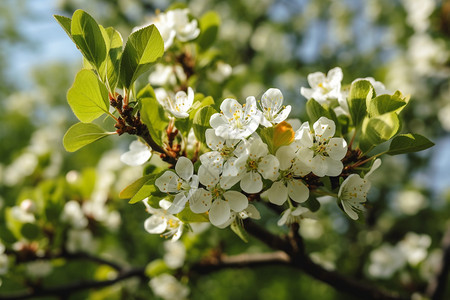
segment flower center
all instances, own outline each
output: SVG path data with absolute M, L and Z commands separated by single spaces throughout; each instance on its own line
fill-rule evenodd
M 215 187 L 210 190 L 213 200 L 214 199 L 222 198 L 223 200 L 223 195 L 225 191 L 221 188 L 219 184 L 218 183 Z

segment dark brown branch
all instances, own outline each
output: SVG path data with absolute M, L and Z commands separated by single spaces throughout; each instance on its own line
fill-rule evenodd
M 65 297 L 83 290 L 92 289 L 96 289 L 105 287 L 110 286 L 126 279 L 133 277 L 137 277 L 146 278 L 145 273 L 145 268 L 138 268 L 134 269 L 131 269 L 120 273 L 115 279 L 100 281 L 81 281 L 76 283 L 58 286 L 59 287 L 54 287 L 38 288 L 30 289 L 25 292 L 7 295 L 0 295 L 0 300 L 7 300 L 28 299 L 32 297 L 58 296 Z
M 438 300 L 443 299 L 445 291 L 447 285 L 448 277 L 450 270 L 450 227 L 448 227 L 446 231 L 442 240 L 442 248 L 443 252 L 440 267 L 437 272 L 434 278 L 430 281 L 426 291 L 427 296 L 434 300 Z
M 243 254 L 232 256 L 222 255 L 217 258 L 214 257 L 206 259 L 194 265 L 190 269 L 190 271 L 196 273 L 204 275 L 205 274 L 227 268 L 248 268 L 264 266 L 271 265 L 284 265 L 288 266 L 290 263 L 290 258 L 285 252 L 281 251 L 278 251 L 270 253 L 261 253 Z
M 334 271 L 330 271 L 315 263 L 304 253 L 302 244 L 297 244 L 294 248 L 291 242 L 302 238 L 300 237 L 289 237 L 289 239 L 279 237 L 271 233 L 265 229 L 246 219 L 245 224 L 246 230 L 252 235 L 274 249 L 284 251 L 290 258 L 291 262 L 290 266 L 300 270 L 322 282 L 326 283 L 337 290 L 357 297 L 361 299 L 371 299 L 376 300 L 383 299 L 394 300 L 409 299 L 401 296 L 397 293 L 385 291 L 379 288 L 354 279 Z

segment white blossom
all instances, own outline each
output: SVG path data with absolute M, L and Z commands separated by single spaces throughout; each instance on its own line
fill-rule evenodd
M 149 83 L 153 86 L 162 86 L 166 85 L 175 86 L 177 83 L 177 79 L 183 83 L 186 79 L 186 75 L 183 70 L 183 68 L 179 65 L 173 65 L 175 66 L 170 65 L 156 64 L 154 69 L 149 76 Z
M 302 87 L 300 91 L 302 95 L 308 99 L 312 98 L 321 104 L 327 104 L 330 100 L 334 99 L 338 100 L 342 97 L 341 92 L 341 82 L 343 78 L 342 70 L 338 67 L 329 70 L 327 75 L 321 72 L 310 73 L 307 77 L 308 82 L 311 88 L 306 88 Z
M 238 158 L 235 162 L 235 165 L 239 173 L 238 177 L 240 180 L 240 186 L 243 191 L 247 193 L 257 193 L 261 191 L 263 187 L 263 184 L 261 176 L 265 179 L 274 180 L 278 177 L 279 165 L 279 161 L 273 154 L 269 154 L 268 147 L 258 136 L 256 136 L 249 139 L 249 143 L 246 151 L 240 154 Z
M 387 244 L 383 244 L 382 246 L 376 249 L 370 253 L 370 263 L 368 268 L 368 272 L 372 277 L 386 279 L 390 278 L 394 273 L 404 266 L 406 262 L 404 256 L 398 248 Z
M 427 256 L 427 250 L 431 244 L 431 239 L 429 235 L 423 234 L 417 234 L 413 232 L 408 232 L 403 239 L 397 245 L 398 248 L 403 254 L 410 265 L 415 266 L 424 260 Z
M 84 228 L 88 225 L 88 221 L 80 205 L 77 201 L 73 200 L 70 200 L 65 204 L 62 212 L 60 218 L 61 221 L 70 224 L 72 228 L 76 229 L 80 229 Z
M 186 203 L 198 187 L 198 176 L 193 174 L 194 168 L 192 161 L 185 157 L 180 157 L 175 166 L 176 173 L 170 170 L 165 172 L 163 175 L 156 179 L 155 184 L 162 192 L 175 194 L 174 200 L 171 206 L 168 210 L 168 213 L 173 214 L 181 212 L 184 208 Z
M 230 65 L 223 62 L 219 61 L 216 65 L 214 69 L 208 69 L 207 74 L 208 78 L 215 82 L 220 83 L 226 80 L 232 73 L 232 68 Z
M 341 185 L 338 194 L 338 198 L 342 205 L 344 210 L 350 218 L 354 220 L 358 219 L 358 214 L 356 213 L 364 210 L 363 204 L 366 200 L 367 194 L 370 188 L 370 182 L 368 178 L 381 164 L 381 159 L 376 159 L 373 164 L 371 170 L 362 178 L 357 174 L 352 174 L 345 179 Z
M 307 169 L 303 168 L 304 164 L 300 163 L 296 157 L 295 148 L 288 146 L 281 146 L 276 153 L 276 156 L 280 164 L 280 169 L 278 178 L 267 191 L 267 195 L 270 202 L 278 205 L 282 205 L 289 198 L 298 203 L 301 203 L 307 200 L 309 196 L 309 190 L 301 180 L 294 177 L 298 176 L 302 176 L 306 175 L 310 172 L 308 167 Z
M 168 212 L 168 210 L 172 204 L 172 203 L 164 199 L 159 201 L 160 208 L 155 208 L 151 207 L 148 203 L 148 197 L 142 201 L 146 207 L 147 212 L 152 215 L 144 221 L 144 227 L 146 231 L 152 234 L 159 234 L 167 238 L 172 237 L 172 242 L 177 241 L 181 236 L 183 232 L 183 223 L 179 219 Z
M 199 188 L 193 195 L 190 200 L 190 208 L 195 213 L 202 213 L 209 211 L 210 222 L 215 226 L 223 224 L 230 218 L 231 212 L 239 212 L 248 207 L 248 200 L 246 196 L 238 191 L 228 190 L 220 182 L 220 177 L 219 173 L 216 169 L 212 169 L 202 165 L 199 169 L 199 180 L 206 188 Z
M 3 253 L 0 253 L 0 275 L 3 275 L 7 273 L 9 268 L 9 260 L 7 255 Z
M 149 160 L 152 154 L 151 149 L 150 147 L 136 139 L 135 141 L 131 142 L 129 146 L 129 151 L 124 153 L 120 156 L 120 160 L 124 163 L 130 166 L 138 166 L 143 164 Z
M 68 231 L 66 243 L 66 248 L 69 253 L 84 252 L 91 253 L 96 250 L 96 244 L 93 237 L 92 232 L 86 229 L 79 230 L 77 229 L 72 229 Z
M 259 125 L 261 120 L 261 112 L 257 109 L 256 100 L 252 95 L 246 99 L 246 105 L 243 107 L 237 100 L 229 98 L 223 100 L 220 106 L 221 112 L 213 114 L 210 119 L 210 125 L 215 131 L 216 135 L 226 139 L 244 139 L 250 136 L 254 132 L 255 132 Z
M 284 211 L 281 216 L 277 223 L 278 226 L 288 225 L 296 223 L 300 223 L 300 221 L 304 218 L 309 218 L 313 217 L 311 211 L 307 208 L 300 206 L 296 207 L 291 207 Z
M 310 166 L 312 172 L 319 177 L 328 176 L 337 176 L 342 172 L 343 166 L 341 161 L 345 156 L 347 152 L 347 143 L 343 138 L 333 137 L 335 133 L 335 122 L 325 117 L 321 117 L 313 125 L 314 131 L 311 130 L 307 122 L 303 123 L 300 129 L 296 132 L 295 143 L 301 154 L 299 157 L 304 163 Z
M 249 204 L 245 209 L 239 212 L 234 212 L 232 211 L 229 218 L 225 223 L 216 226 L 222 229 L 227 227 L 233 223 L 234 222 L 238 222 L 238 223 L 242 222 L 242 220 L 249 218 L 253 219 L 258 220 L 262 217 L 261 216 L 259 212 L 255 206 L 251 204 Z
M 150 279 L 149 285 L 155 294 L 156 296 L 160 297 L 165 300 L 181 300 L 186 299 L 189 294 L 189 288 L 179 282 L 176 278 L 169 274 L 165 273 Z
M 164 88 L 158 88 L 154 90 L 156 97 L 158 101 L 164 108 L 167 111 L 176 118 L 185 118 L 189 117 L 189 110 L 190 110 L 194 100 L 194 93 L 192 88 L 188 87 L 188 93 L 182 91 L 178 91 L 174 96 L 173 93 L 168 93 Z
M 262 112 L 263 118 L 262 116 L 261 124 L 266 127 L 270 127 L 283 121 L 288 117 L 291 110 L 291 106 L 290 105 L 283 107 L 283 96 L 280 90 L 275 88 L 269 88 L 263 95 L 260 104 L 261 104 Z
M 53 268 L 51 262 L 44 260 L 34 260 L 36 261 L 27 262 L 25 266 L 27 274 L 32 277 L 38 278 L 42 278 L 47 276 L 52 272 Z
M 165 253 L 163 258 L 165 263 L 168 267 L 172 269 L 176 269 L 181 267 L 183 266 L 186 255 L 186 249 L 183 243 L 179 241 L 165 241 L 164 244 Z

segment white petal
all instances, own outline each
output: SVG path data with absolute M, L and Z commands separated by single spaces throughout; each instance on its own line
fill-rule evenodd
M 166 230 L 167 226 L 167 220 L 159 216 L 153 215 L 152 216 L 146 219 L 144 223 L 144 227 L 146 231 L 152 234 L 159 234 L 163 233 Z
M 307 100 L 308 98 L 308 100 L 312 98 L 314 90 L 310 88 L 307 88 L 301 87 L 300 91 L 301 95 L 303 95 Z
M 347 152 L 347 145 L 346 141 L 342 138 L 331 138 L 327 145 L 327 152 L 329 156 L 330 157 L 335 160 L 342 160 L 345 156 Z
M 316 137 L 318 137 L 323 140 L 326 139 L 330 138 L 334 136 L 336 127 L 334 121 L 331 120 L 325 117 L 321 117 L 315 122 L 313 126 Z
M 327 78 L 330 82 L 336 83 L 340 83 L 342 81 L 343 77 L 343 73 L 341 69 L 342 68 L 336 67 L 328 71 Z
M 271 187 L 267 190 L 267 195 L 269 199 L 270 202 L 277 205 L 282 205 L 287 200 L 288 194 L 288 190 L 284 183 L 280 181 L 278 181 L 273 183 Z
M 228 126 L 228 121 L 226 117 L 222 114 L 218 113 L 216 113 L 212 115 L 210 119 L 210 126 L 215 129 L 222 126 Z M 217 131 L 216 134 L 217 136 Z
M 251 204 L 249 204 L 245 211 L 245 212 L 248 216 L 249 217 L 253 219 L 260 219 L 261 217 L 260 213 L 259 212 L 255 206 Z
M 235 99 L 227 98 L 228 99 L 224 99 L 220 106 L 221 111 L 224 116 L 228 119 L 232 119 L 236 117 L 236 116 L 240 116 L 239 117 L 243 115 L 242 105 L 236 100 Z
M 195 192 L 189 200 L 190 205 L 190 209 L 195 213 L 203 213 L 209 210 L 211 206 L 212 197 L 210 192 L 202 188 L 200 188 L 195 191 Z
M 289 105 L 285 107 L 285 108 L 281 110 L 273 121 L 276 125 L 277 124 L 285 120 L 289 115 L 291 111 L 291 106 Z
M 366 173 L 364 178 L 366 179 L 377 169 L 381 166 L 381 159 L 377 158 L 379 159 L 376 159 L 372 165 L 371 169 L 370 170 L 367 174 Z
M 228 202 L 231 209 L 236 212 L 239 212 L 247 208 L 248 204 L 248 198 L 243 194 L 237 191 L 228 191 L 223 194 L 223 196 Z
M 311 169 L 314 174 L 320 177 L 322 177 L 326 175 L 328 168 L 327 164 L 326 163 L 326 159 L 324 156 L 320 155 L 316 155 L 311 161 Z
M 341 174 L 342 172 L 343 167 L 343 163 L 341 161 L 335 160 L 329 157 L 325 157 L 326 164 L 327 168 L 326 175 L 329 176 L 337 176 Z
M 245 192 L 248 193 L 257 193 L 261 191 L 263 186 L 263 183 L 260 174 L 254 171 L 250 171 L 252 172 L 247 172 L 242 178 L 240 184 L 241 189 Z
M 306 201 L 309 197 L 309 189 L 305 186 L 301 180 L 295 180 L 295 179 L 288 182 L 287 186 L 289 197 L 294 201 L 298 203 L 302 203 Z
M 210 166 L 207 166 L 201 165 L 198 171 L 198 175 L 200 183 L 206 186 L 210 189 L 214 187 L 218 182 L 219 184 L 219 170 Z
M 277 150 L 276 155 L 277 158 L 279 162 L 279 167 L 281 170 L 285 170 L 289 169 L 292 165 L 293 161 L 296 156 L 295 150 L 290 146 L 282 146 Z
M 169 170 L 170 171 L 167 171 L 161 176 L 155 180 L 155 185 L 159 188 L 161 192 L 170 193 L 176 192 L 178 191 L 177 186 L 177 179 L 179 178 L 174 172 Z
M 229 219 L 230 215 L 230 207 L 228 203 L 228 202 L 218 199 L 216 199 L 212 204 L 209 214 L 210 222 L 214 225 L 216 226 L 220 225 L 224 223 Z
M 314 88 L 318 86 L 326 80 L 326 77 L 324 73 L 320 72 L 316 72 L 312 73 L 307 76 L 307 80 L 310 86 L 310 87 Z
M 151 157 L 151 153 L 149 147 L 137 140 L 136 140 L 131 143 L 129 147 L 130 151 L 126 152 L 121 155 L 120 160 L 126 164 L 132 166 L 136 166 L 144 164 Z
M 283 96 L 280 90 L 275 88 L 269 88 L 263 95 L 261 99 L 261 103 L 264 109 L 270 108 L 270 110 L 274 113 L 278 112 L 282 105 L 283 101 Z
M 268 146 L 259 138 L 255 138 L 251 140 L 251 143 L 249 149 L 249 157 L 252 159 L 256 159 L 264 156 L 268 154 Z
M 221 171 L 223 166 L 224 160 L 220 152 L 216 151 L 210 151 L 212 152 L 207 152 L 201 155 L 200 158 L 201 163 L 205 166 L 217 169 L 219 172 Z
M 182 156 L 183 157 L 179 157 L 177 162 L 175 166 L 176 173 L 183 179 L 187 181 L 192 177 L 194 169 L 192 162 L 192 161 L 187 158 Z
M 176 214 L 182 211 L 185 207 L 186 203 L 188 200 L 184 193 L 180 193 L 175 196 L 175 197 L 172 204 L 167 211 L 168 214 Z
M 279 168 L 279 162 L 277 158 L 273 155 L 270 154 L 266 156 L 259 162 L 258 166 L 258 170 L 262 175 L 265 179 L 275 180 L 278 177 L 279 173 L 278 174 Z
M 241 180 L 241 176 L 222 176 L 220 180 L 220 184 L 221 188 L 226 190 L 229 189 L 239 182 Z
M 207 129 L 205 132 L 206 143 L 210 149 L 215 150 L 219 150 L 223 148 L 224 147 L 225 139 L 216 135 L 214 129 Z

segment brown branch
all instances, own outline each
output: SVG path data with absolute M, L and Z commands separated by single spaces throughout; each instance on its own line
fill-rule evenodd
M 334 271 L 330 271 L 315 263 L 304 253 L 303 248 L 302 241 L 300 236 L 290 236 L 288 239 L 279 237 L 273 234 L 249 220 L 245 220 L 245 228 L 249 233 L 274 249 L 284 251 L 290 258 L 291 266 L 302 271 L 318 280 L 328 284 L 337 290 L 357 297 L 361 299 L 367 299 L 379 300 L 381 299 L 394 300 L 409 299 L 400 295 L 398 293 L 385 291 L 379 288 L 354 279 Z M 292 245 L 293 241 L 298 241 L 295 247 Z
M 448 277 L 450 269 L 450 225 L 446 231 L 443 237 L 442 242 L 442 248 L 443 252 L 440 266 L 436 273 L 434 278 L 430 281 L 426 290 L 426 295 L 433 300 L 438 300 L 443 299 L 445 291 L 447 285 Z
M 53 287 L 39 288 L 41 287 L 30 288 L 28 291 L 24 292 L 6 295 L 0 295 L 0 300 L 9 300 L 26 299 L 38 297 L 53 296 L 59 296 L 63 298 L 83 290 L 92 289 L 96 289 L 105 287 L 110 286 L 126 279 L 133 277 L 137 277 L 146 278 L 145 272 L 145 268 L 137 268 L 121 272 L 115 279 L 99 281 L 82 281 L 75 283 Z

